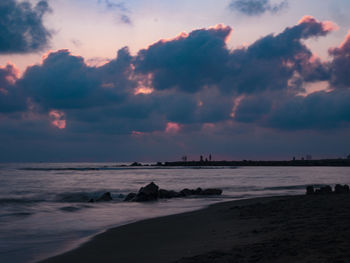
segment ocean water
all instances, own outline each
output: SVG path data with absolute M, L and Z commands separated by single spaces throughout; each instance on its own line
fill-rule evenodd
M 328 184 L 333 185 L 337 183 L 350 184 L 350 168 L 342 167 L 243 167 L 187 168 L 177 167 L 169 168 L 147 167 L 118 167 L 114 164 L 108 163 L 78 163 L 30 164 L 0 164 L 0 262 L 34 262 L 71 249 L 86 241 L 94 235 L 112 227 L 154 217 L 167 215 L 199 209 L 213 203 L 244 198 L 279 195 L 304 194 L 306 186 L 312 184 L 317 185 Z M 123 202 L 121 196 L 137 190 L 152 181 L 165 189 L 180 191 L 184 188 L 223 188 L 223 195 L 219 197 L 201 197 L 179 198 L 147 203 L 135 203 Z M 111 192 L 114 201 L 102 203 L 87 203 L 89 199 L 98 196 L 107 191 Z

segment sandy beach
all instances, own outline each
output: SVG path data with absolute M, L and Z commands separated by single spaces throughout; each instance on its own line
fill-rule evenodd
M 58 256 L 42 261 L 46 263 L 65 262 L 131 262 L 175 262 L 179 263 L 202 262 L 347 262 L 350 257 L 350 194 L 330 194 L 329 195 L 297 196 L 290 196 L 259 198 L 220 203 L 198 211 L 169 216 L 142 221 L 108 230 L 76 249 Z

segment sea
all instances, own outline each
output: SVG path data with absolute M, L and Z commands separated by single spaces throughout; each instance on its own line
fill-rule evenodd
M 0 164 L 0 263 L 32 263 L 59 254 L 77 247 L 95 235 L 110 228 L 146 219 L 196 210 L 218 202 L 266 196 L 289 195 L 305 194 L 305 188 L 309 185 L 321 185 L 350 184 L 350 168 L 344 167 L 163 167 L 149 166 L 137 167 L 123 166 L 119 163 L 19 163 L 15 164 Z M 123 202 L 123 197 L 131 192 L 135 192 L 150 182 L 156 183 L 160 188 L 179 191 L 185 188 L 219 188 L 223 190 L 223 196 L 197 196 L 164 200 L 146 203 Z M 89 203 L 88 199 L 97 197 L 106 192 L 110 192 L 114 201 L 107 202 Z

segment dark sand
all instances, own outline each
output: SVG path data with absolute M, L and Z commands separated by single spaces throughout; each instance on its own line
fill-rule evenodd
M 112 262 L 116 263 L 157 262 L 199 263 L 220 262 L 350 262 L 350 194 L 340 195 L 297 196 L 261 198 L 216 204 L 205 209 L 198 211 L 153 219 L 143 221 L 112 229 L 95 237 L 91 241 L 72 251 L 44 261 L 48 263 L 60 262 L 64 263 L 75 262 Z

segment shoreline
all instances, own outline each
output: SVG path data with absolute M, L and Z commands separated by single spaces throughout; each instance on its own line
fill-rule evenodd
M 331 194 L 310 196 L 303 195 L 264 197 L 224 202 L 214 204 L 199 210 L 144 220 L 110 229 L 95 236 L 89 241 L 77 248 L 54 257 L 41 261 L 41 263 L 74 262 L 177 262 L 181 263 L 194 262 L 225 262 L 238 257 L 242 263 L 254 258 L 259 262 L 332 262 L 336 259 L 340 262 L 345 262 L 350 255 L 348 248 L 350 244 L 350 194 Z

